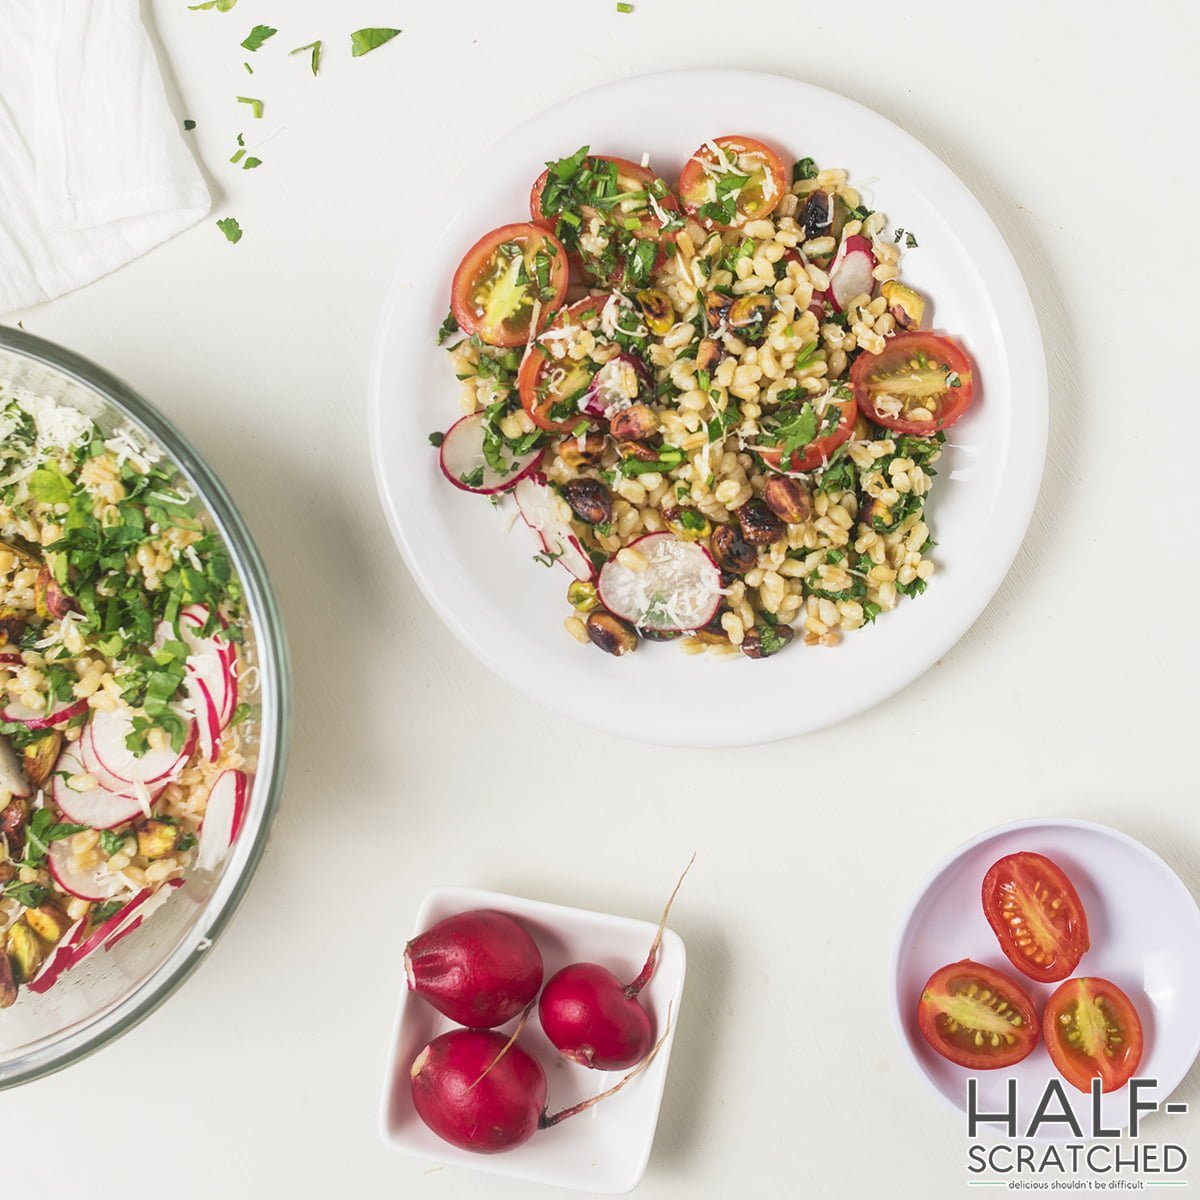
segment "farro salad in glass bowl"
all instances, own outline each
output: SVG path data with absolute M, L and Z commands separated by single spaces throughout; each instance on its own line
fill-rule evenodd
M 230 914 L 262 848 L 279 787 L 281 642 L 256 558 L 224 495 L 180 437 L 121 384 L 65 351 L 12 330 L 0 330 L 0 1088 L 60 1066 L 127 1028 L 180 982 Z
M 642 164 L 582 149 L 548 163 L 531 187 L 529 220 L 485 233 L 459 264 L 438 342 L 448 342 L 465 415 L 433 440 L 448 482 L 494 501 L 509 492 L 537 540 L 536 562 L 567 568 L 568 634 L 620 657 L 643 641 L 681 639 L 684 651 L 769 658 L 799 635 L 806 644 L 829 646 L 924 590 L 935 569 L 926 504 L 947 430 L 970 409 L 975 389 L 975 368 L 955 338 L 925 330 L 926 298 L 900 280 L 901 251 L 918 240 L 867 205 L 844 171 L 803 158 L 785 168 L 782 150 L 744 135 L 708 138 L 689 156 L 674 186 Z
M 555 103 L 548 109 L 498 140 L 442 192 L 424 201 L 402 188 L 398 202 L 406 228 L 415 232 L 406 242 L 391 299 L 381 318 L 370 388 L 370 442 L 383 507 L 398 547 L 433 611 L 483 664 L 540 704 L 619 735 L 675 745 L 750 745 L 827 726 L 862 711 L 910 684 L 939 660 L 979 616 L 1007 573 L 1031 516 L 1044 461 L 1047 399 L 1044 354 L 1028 294 L 1017 267 L 994 224 L 960 180 L 925 147 L 879 115 L 845 98 L 790 78 L 748 71 L 703 69 L 628 78 Z M 761 397 L 778 380 L 749 379 L 760 362 L 742 362 L 749 350 L 765 346 L 778 364 L 786 351 L 746 340 L 746 351 L 732 351 L 723 334 L 707 339 L 694 322 L 700 317 L 700 296 L 718 290 L 707 277 L 697 288 L 697 313 L 670 294 L 683 233 L 692 239 L 693 265 L 704 257 L 714 270 L 730 270 L 732 283 L 757 276 L 758 243 L 768 240 L 740 228 L 736 233 L 705 228 L 697 209 L 723 203 L 746 186 L 729 182 L 725 196 L 697 194 L 689 213 L 678 184 L 690 159 L 719 132 L 738 131 L 779 152 L 789 150 L 777 208 L 763 222 L 779 230 L 784 192 L 796 201 L 795 222 L 811 194 L 793 192 L 791 154 L 811 158 L 818 173 L 846 169 L 842 182 L 837 175 L 798 180 L 814 190 L 839 192 L 846 206 L 887 213 L 906 229 L 884 226 L 869 237 L 871 302 L 883 298 L 885 311 L 868 313 L 858 323 L 892 347 L 909 334 L 875 329 L 896 300 L 896 281 L 873 277 L 884 258 L 903 256 L 903 286 L 925 300 L 922 331 L 944 331 L 968 353 L 972 403 L 950 428 L 913 437 L 913 447 L 939 459 L 922 463 L 905 452 L 904 431 L 872 439 L 883 453 L 866 458 L 857 419 L 843 446 L 830 446 L 829 462 L 817 471 L 794 453 L 836 433 L 831 412 L 847 400 L 827 384 L 856 388 L 847 335 L 832 304 L 817 319 L 818 349 L 826 358 L 825 386 L 801 384 L 795 358 L 786 373 L 797 379 L 795 396 L 767 405 Z M 636 387 L 624 421 L 634 423 L 643 405 L 659 424 L 648 437 L 640 426 L 611 437 L 612 419 L 602 415 L 572 440 L 582 456 L 602 446 L 599 462 L 573 469 L 570 442 L 583 412 L 564 433 L 541 429 L 511 395 L 519 396 L 522 361 L 552 360 L 555 342 L 583 340 L 587 333 L 606 361 L 569 360 L 583 375 L 595 368 L 598 395 L 608 383 L 623 392 Z M 579 246 L 568 217 L 560 237 L 558 213 L 536 218 L 530 192 L 543 163 L 557 163 L 584 143 L 616 165 L 616 183 L 637 184 L 643 158 L 651 179 L 662 179 L 667 193 L 645 198 L 649 214 L 635 208 L 596 232 L 608 236 Z M 496 287 L 481 312 L 467 316 L 467 329 L 447 327 L 440 349 L 433 334 L 445 317 L 448 286 L 481 235 L 504 220 L 526 228 L 523 236 L 503 236 L 521 250 L 521 264 L 513 272 L 511 284 L 537 290 L 525 311 Z M 868 496 L 863 490 L 872 466 L 908 473 L 909 492 L 894 488 L 900 506 L 922 504 L 923 541 L 903 553 L 921 553 L 919 561 L 893 566 L 888 554 L 899 552 L 895 529 L 881 534 L 885 569 L 872 581 L 855 574 L 857 527 Z M 783 522 L 793 533 L 822 519 L 826 531 L 849 520 L 846 546 L 826 545 L 823 535 L 803 558 L 788 556 L 796 548 L 781 538 L 764 547 L 747 541 L 736 515 L 735 485 L 766 505 L 766 481 L 801 485 L 811 508 L 807 522 Z M 636 630 L 640 652 L 620 656 L 594 653 L 563 634 L 564 618 L 574 635 L 596 610 L 578 612 L 564 600 L 564 591 L 587 608 L 592 602 Z M 719 592 L 716 619 L 675 635 L 673 624 L 682 626 L 705 614 L 677 608 L 674 624 L 663 606 L 652 612 L 654 593 L 640 582 L 655 580 L 664 568 L 695 581 L 690 593 L 697 608 L 711 604 L 714 579 Z M 756 561 L 744 574 L 720 572 L 711 538 L 746 542 Z M 586 515 L 603 515 L 605 496 L 589 485 L 604 484 L 615 513 L 643 523 L 638 533 L 598 519 L 584 522 L 560 492 L 567 484 Z M 753 651 L 766 632 L 766 650 L 783 649 L 782 623 L 796 631 L 788 648 L 769 664 L 752 661 L 719 618 L 742 621 L 742 644 Z M 656 333 L 639 301 L 638 293 L 664 291 L 671 302 L 667 332 Z M 723 360 L 708 370 L 707 387 L 680 387 L 671 375 L 696 380 L 701 341 L 718 341 Z M 647 560 L 646 572 L 609 569 L 605 580 L 588 550 L 602 553 L 604 563 L 630 548 Z M 744 448 L 733 428 L 719 435 L 731 405 L 737 408 L 739 426 L 747 419 L 747 406 L 758 406 L 757 431 Z M 902 567 L 937 572 L 914 604 L 900 590 Z M 896 606 L 870 619 L 869 596 L 841 595 L 861 584 L 891 602 L 885 584 L 895 587 Z M 837 469 L 854 470 L 854 513 L 840 499 L 832 516 L 830 499 L 838 489 Z M 550 189 L 548 176 L 541 195 L 575 202 L 584 178 Z M 568 331 L 580 299 L 600 309 L 585 320 L 592 328 Z M 732 377 L 717 383 L 715 372 L 751 368 L 741 375 L 760 395 L 746 400 L 736 390 L 752 391 Z M 708 447 L 709 470 L 682 479 L 680 470 Z M 457 407 L 466 390 L 472 419 L 450 437 Z M 656 461 L 621 452 L 621 443 L 648 442 Z M 848 244 L 848 286 L 867 257 Z M 642 340 L 619 346 L 635 316 L 648 332 Z M 675 256 L 669 260 L 661 229 L 677 219 Z M 842 640 L 835 653 L 803 645 L 804 638 Z M 676 325 L 688 326 L 685 345 L 665 347 L 665 340 Z M 758 565 L 783 540 L 782 570 Z M 582 288 L 584 254 L 595 260 L 594 288 Z M 844 221 L 835 242 L 840 249 L 846 224 L 863 217 L 832 211 L 830 223 Z M 716 119 L 711 108 L 687 103 L 691 96 L 721 97 Z M 719 421 L 711 392 L 729 399 L 709 444 L 708 425 Z M 834 260 L 823 266 L 820 244 L 807 265 L 834 276 Z M 470 345 L 472 319 L 481 321 L 490 340 Z M 842 346 L 826 344 L 822 327 L 834 324 L 842 335 Z M 466 488 L 498 488 L 494 507 Z M 562 570 L 573 562 L 598 577 L 576 579 Z M 567 289 L 558 299 L 562 279 L 556 240 L 566 260 Z M 639 358 L 652 376 L 648 387 L 637 367 L 619 357 Z M 671 530 L 663 509 L 680 508 L 678 530 Z M 436 453 L 428 446 L 432 430 L 448 436 Z M 676 647 L 641 646 L 662 636 L 679 641 Z M 532 540 L 521 511 L 544 529 Z M 435 167 L 440 173 L 453 165 L 434 148 Z M 762 599 L 778 601 L 773 627 Z M 697 410 L 681 400 L 694 391 L 703 402 Z M 640 533 L 655 539 L 648 547 L 629 545 Z M 754 252 L 740 257 L 734 247 L 750 239 Z M 937 484 L 930 495 L 914 495 L 930 478 Z M 479 697 L 482 713 L 495 700 L 484 690 Z M 548 325 L 555 311 L 566 311 L 557 330 Z M 705 256 L 709 241 L 720 232 L 720 247 Z M 661 260 L 640 242 L 663 245 Z M 774 412 L 792 413 L 793 421 L 771 421 Z M 814 340 L 809 326 L 796 355 Z M 629 639 L 620 625 L 612 628 L 614 639 Z M 869 346 L 856 361 L 876 361 Z M 845 607 L 816 590 L 840 594 Z M 639 237 L 658 223 L 659 237 Z M 734 292 L 728 307 L 751 294 Z M 485 378 L 456 382 L 455 373 Z M 780 622 L 784 601 L 794 614 Z M 777 300 L 773 285 L 758 294 Z M 648 530 L 642 510 L 661 530 Z M 604 312 L 614 290 L 623 296 Z M 497 329 L 511 345 L 495 345 Z M 547 434 L 542 445 L 521 440 Z M 848 631 L 863 608 L 862 626 Z M 773 469 L 772 450 L 786 470 Z M 648 497 L 666 485 L 652 508 Z M 574 415 L 563 408 L 558 415 L 564 421 Z M 722 257 L 742 263 L 721 267 Z M 809 434 L 815 420 L 816 437 Z

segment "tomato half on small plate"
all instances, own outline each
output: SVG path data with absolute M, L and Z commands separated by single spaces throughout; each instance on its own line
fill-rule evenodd
M 962 348 L 948 336 L 913 330 L 892 336 L 879 354 L 861 353 L 852 366 L 851 381 L 859 408 L 876 423 L 900 433 L 922 436 L 930 436 L 953 425 L 971 406 L 974 390 L 974 373 L 972 363 Z
M 981 890 L 984 913 L 1007 958 L 1024 974 L 1040 983 L 1052 983 L 1072 975 L 1090 944 L 1086 913 L 1077 891 L 1064 871 L 1048 857 L 1034 852 L 1021 852 L 1003 856 L 986 873 Z
M 761 141 L 743 136 L 722 136 L 706 142 L 693 153 L 681 173 L 678 190 L 685 211 L 706 225 L 722 229 L 739 229 L 748 222 L 764 218 L 775 209 L 789 188 L 782 159 L 776 151 Z
M 599 366 L 588 358 L 554 360 L 537 342 L 529 347 L 522 361 L 517 378 L 517 386 L 523 408 L 535 425 L 549 432 L 562 433 L 575 429 L 584 418 L 577 404 L 591 383 Z M 594 323 L 605 303 L 604 298 L 586 297 L 561 311 L 547 332 L 554 332 L 576 326 L 583 327 Z
M 976 1071 L 1014 1066 L 1030 1054 L 1039 1040 L 1039 1023 L 1034 1002 L 1018 983 L 999 971 L 967 959 L 936 970 L 923 988 L 918 1006 L 918 1025 L 924 1038 L 937 1053 L 956 1064 Z
M 1043 1035 L 1050 1055 L 1057 1069 L 1070 1084 L 1081 1091 L 1089 1092 L 1093 1078 L 1101 1079 L 1103 1093 L 1113 1092 L 1123 1086 L 1137 1070 L 1141 1060 L 1144 1042 L 1141 1021 L 1131 1000 L 1116 984 L 1100 978 L 1082 977 L 1064 982 L 1050 997 L 1043 1016 Z
M 850 438 L 854 431 L 858 415 L 856 402 L 852 395 L 839 396 L 835 394 L 829 398 L 829 405 L 841 413 L 837 425 L 828 433 L 788 453 L 785 461 L 786 443 L 773 446 L 760 443 L 751 447 L 770 469 L 783 473 L 800 473 L 812 471 L 825 465 L 837 449 Z M 821 428 L 826 425 L 822 413 Z
M 460 328 L 492 346 L 518 346 L 528 341 L 535 312 L 539 331 L 562 304 L 568 285 L 568 264 L 564 247 L 550 232 L 529 222 L 506 225 L 485 234 L 466 254 L 454 274 L 450 305 Z

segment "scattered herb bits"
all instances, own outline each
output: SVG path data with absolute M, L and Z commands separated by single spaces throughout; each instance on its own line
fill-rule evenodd
M 238 103 L 245 104 L 249 106 L 255 119 L 261 119 L 264 111 L 264 105 L 262 99 L 240 96 L 236 98 Z
M 255 52 L 268 40 L 276 34 L 278 30 L 267 25 L 260 24 L 255 26 L 241 43 L 241 46 L 248 51 Z
M 216 224 L 229 242 L 235 244 L 240 241 L 243 235 L 243 231 L 237 219 L 232 217 L 228 217 L 217 220 Z
M 380 47 L 390 41 L 403 31 L 393 28 L 362 28 L 351 33 L 351 39 L 352 57 L 360 57 Z
M 311 52 L 311 70 L 313 77 L 317 76 L 319 69 L 322 50 L 322 40 L 316 40 L 316 41 L 289 51 L 289 56 L 293 56 L 300 53 L 307 51 Z

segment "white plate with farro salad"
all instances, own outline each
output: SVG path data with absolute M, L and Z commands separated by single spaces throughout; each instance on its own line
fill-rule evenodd
M 609 731 L 672 744 L 748 744 L 815 729 L 870 706 L 914 680 L 970 626 L 999 584 L 1022 538 L 1039 485 L 1047 426 L 1044 359 L 1031 304 L 1011 255 L 976 201 L 940 161 L 885 119 L 837 95 L 785 78 L 732 71 L 695 71 L 632 79 L 575 97 L 505 137 L 473 169 L 442 210 L 455 213 L 437 239 L 414 249 L 380 330 L 372 391 L 375 467 L 394 534 L 434 608 L 481 660 L 538 699 Z M 721 96 L 721 104 L 667 115 L 664 95 Z

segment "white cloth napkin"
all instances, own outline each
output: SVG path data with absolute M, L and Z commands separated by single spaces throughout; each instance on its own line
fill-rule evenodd
M 203 218 L 211 206 L 208 190 L 169 106 L 150 42 L 140 20 L 138 0 L 0 0 L 0 313 L 35 304 L 81 287 L 135 258 Z

